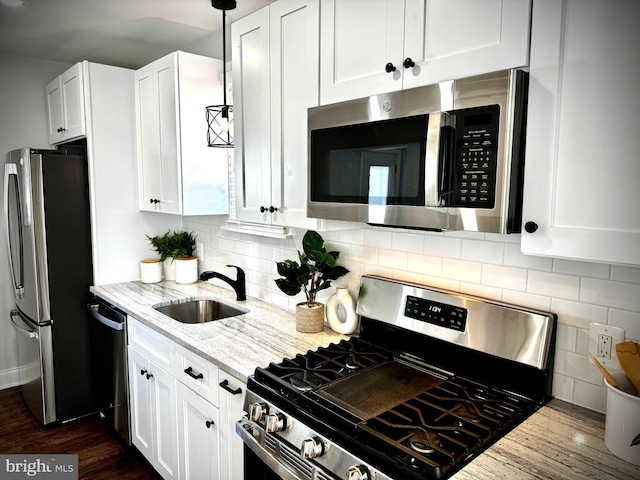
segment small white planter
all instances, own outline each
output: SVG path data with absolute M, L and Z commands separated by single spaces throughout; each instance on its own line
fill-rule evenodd
M 140 261 L 140 275 L 142 283 L 156 283 L 162 281 L 162 265 L 158 259 L 145 259 Z
M 198 279 L 198 262 L 197 257 L 187 257 L 189 258 L 177 259 L 174 260 L 175 268 L 175 279 L 176 283 L 184 284 L 195 283 Z
M 175 262 L 172 258 L 168 258 L 164 260 L 163 265 L 164 279 L 166 280 L 175 281 L 176 277 L 176 272 L 175 274 L 176 269 Z

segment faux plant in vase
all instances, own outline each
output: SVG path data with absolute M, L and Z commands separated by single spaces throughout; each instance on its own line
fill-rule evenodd
M 276 285 L 284 293 L 290 296 L 294 296 L 303 291 L 307 301 L 296 305 L 296 330 L 305 333 L 315 333 L 324 330 L 324 304 L 316 301 L 317 293 L 331 286 L 331 281 L 335 280 L 348 273 L 347 268 L 335 264 L 340 254 L 336 251 L 327 252 L 324 240 L 321 235 L 314 231 L 306 231 L 302 242 L 303 252 L 298 251 L 299 262 L 294 260 L 287 260 L 280 262 L 276 262 L 278 274 L 282 277 L 275 280 Z
M 196 248 L 196 239 L 193 232 L 187 232 L 167 231 L 164 235 L 152 237 L 147 236 L 153 248 L 160 257 L 160 261 L 164 263 L 165 280 L 174 280 L 178 283 L 192 283 L 196 281 L 198 276 L 197 267 L 197 257 L 193 255 Z

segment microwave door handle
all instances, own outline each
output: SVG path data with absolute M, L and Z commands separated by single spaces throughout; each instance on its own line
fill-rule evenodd
M 438 205 L 438 182 L 439 176 L 438 172 L 439 164 L 440 131 L 442 116 L 442 112 L 429 113 L 428 122 L 426 144 L 425 167 L 425 207 L 433 207 Z
M 453 189 L 452 185 L 455 167 L 456 156 L 455 143 L 455 116 L 448 113 L 443 113 L 441 125 L 439 168 L 440 181 L 439 190 L 439 206 L 450 206 Z
M 24 255 L 22 223 L 22 216 L 19 185 L 17 178 L 17 167 L 15 163 L 6 163 L 4 171 L 4 219 L 7 247 L 9 254 L 9 269 L 16 296 L 20 300 L 24 295 L 24 287 L 23 283 L 24 275 Z M 13 176 L 14 187 L 16 191 L 16 204 L 18 220 L 17 224 L 19 243 L 19 271 L 20 275 L 18 281 L 16 281 L 14 263 L 14 253 L 11 249 L 11 239 L 9 221 L 9 187 L 12 176 Z

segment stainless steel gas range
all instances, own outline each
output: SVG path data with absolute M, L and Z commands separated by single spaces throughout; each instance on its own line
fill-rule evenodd
M 288 480 L 332 480 L 443 479 L 449 477 L 551 399 L 552 364 L 556 319 L 552 313 L 534 311 L 484 299 L 373 276 L 363 276 L 357 309 L 361 319 L 360 335 L 256 370 L 249 380 L 245 404 L 245 417 L 237 423 L 236 430 L 245 443 L 246 468 L 245 479 L 280 478 Z

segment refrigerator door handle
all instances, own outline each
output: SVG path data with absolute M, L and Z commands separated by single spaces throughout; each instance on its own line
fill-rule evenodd
M 17 324 L 13 317 L 20 317 L 19 311 L 13 309 L 10 313 L 11 322 L 13 327 L 17 332 L 17 333 L 30 339 L 38 338 L 38 332 L 26 329 Z
M 17 180 L 17 168 L 15 163 L 6 163 L 4 171 L 4 219 L 7 247 L 9 254 L 9 269 L 17 300 L 23 298 L 25 291 L 23 282 L 24 276 L 23 268 L 24 268 L 23 236 L 22 231 L 22 214 L 20 200 L 19 186 Z M 16 205 L 18 217 L 19 255 L 20 278 L 16 281 L 14 265 L 14 257 L 11 248 L 11 242 L 9 220 L 9 184 L 11 175 L 14 175 L 17 201 Z

